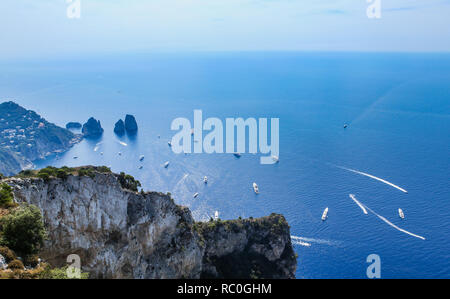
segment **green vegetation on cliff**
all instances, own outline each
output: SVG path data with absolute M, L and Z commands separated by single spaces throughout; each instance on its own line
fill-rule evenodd
M 38 253 L 43 244 L 46 234 L 42 217 L 40 210 L 35 206 L 26 204 L 12 210 L 8 215 L 0 218 L 0 244 L 9 248 L 23 256 L 32 255 Z
M 12 191 L 12 189 L 8 184 L 4 183 L 0 184 L 0 208 L 8 208 L 14 205 L 14 199 Z

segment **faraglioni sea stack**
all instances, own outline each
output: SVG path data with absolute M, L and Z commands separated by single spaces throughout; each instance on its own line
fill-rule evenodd
M 126 115 L 125 122 L 125 128 L 127 132 L 127 133 L 132 134 L 136 133 L 138 129 L 138 126 L 135 117 L 132 115 Z
M 95 118 L 91 117 L 83 126 L 82 131 L 85 137 L 90 138 L 100 137 L 103 133 L 104 131 L 99 120 L 98 122 Z
M 116 133 L 118 135 L 124 135 L 125 133 L 125 124 L 123 120 L 121 119 L 117 121 L 114 128 L 114 133 Z

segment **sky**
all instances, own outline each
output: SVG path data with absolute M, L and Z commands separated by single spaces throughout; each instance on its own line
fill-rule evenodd
M 0 0 L 0 58 L 65 56 L 115 52 L 142 51 L 174 52 L 179 51 L 402 51 L 427 52 L 431 51 L 450 52 L 450 0 L 381 0 L 381 19 L 368 18 L 366 12 L 370 0 L 141 0 Z M 68 18 L 67 11 L 71 1 L 80 1 L 80 18 Z

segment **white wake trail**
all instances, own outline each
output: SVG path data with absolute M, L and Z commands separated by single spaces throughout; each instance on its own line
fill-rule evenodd
M 390 182 L 370 174 L 355 170 L 351 169 L 345 167 L 337 166 L 338 168 L 352 172 L 358 174 L 371 178 L 386 184 L 399 190 L 405 193 L 409 193 L 406 190 Z
M 367 215 L 368 213 L 364 206 L 365 205 L 363 205 L 356 199 L 355 195 L 351 194 L 349 194 L 349 197 L 362 209 L 363 213 Z
M 291 239 L 295 242 L 302 242 L 311 245 L 311 243 L 326 245 L 332 246 L 337 245 L 336 242 L 325 240 L 317 239 L 302 237 L 291 235 Z M 299 245 L 301 245 L 300 243 Z
M 306 247 L 311 247 L 311 244 L 309 243 L 298 240 L 294 240 L 291 242 L 295 245 L 298 245 Z
M 388 220 L 382 216 L 378 214 L 366 206 L 365 206 L 368 210 L 374 214 L 383 221 L 389 225 L 402 232 L 412 236 L 420 239 L 425 240 L 425 238 L 419 235 L 415 234 L 414 234 L 403 229 L 399 227 L 392 223 Z

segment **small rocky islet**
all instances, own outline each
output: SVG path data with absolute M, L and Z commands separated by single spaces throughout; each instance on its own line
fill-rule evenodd
M 120 136 L 125 135 L 125 133 L 129 134 L 130 135 L 134 135 L 137 133 L 138 129 L 137 121 L 133 115 L 127 114 L 124 121 L 121 119 L 116 122 L 114 129 L 115 134 L 119 135 Z
M 104 130 L 101 125 L 101 122 L 92 117 L 83 125 L 82 130 L 84 137 L 89 138 L 95 138 L 99 137 L 103 134 Z

